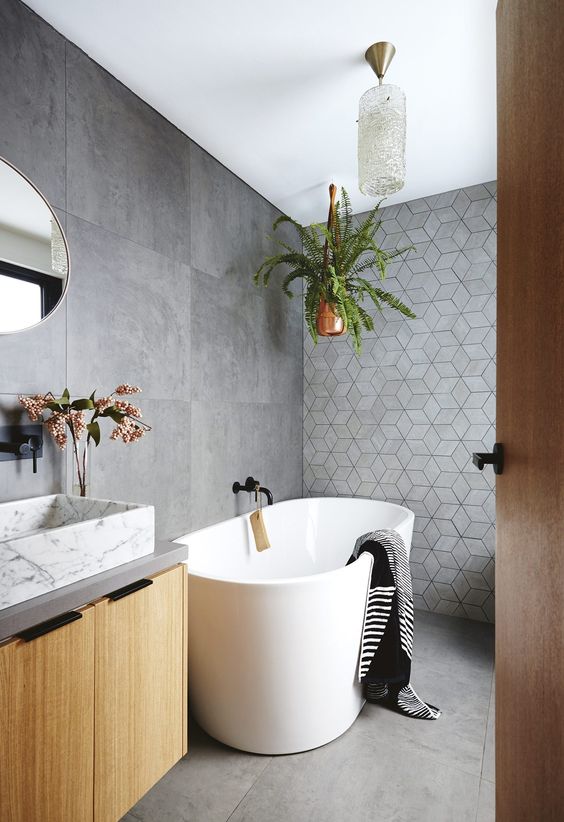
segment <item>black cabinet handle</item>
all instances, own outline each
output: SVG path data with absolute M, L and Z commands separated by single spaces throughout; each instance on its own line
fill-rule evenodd
M 82 614 L 75 611 L 69 611 L 44 622 L 22 631 L 16 634 L 17 637 L 27 642 L 31 641 L 35 639 L 82 618 Z
M 116 601 L 145 588 L 153 584 L 153 580 L 144 578 L 138 580 L 112 592 L 107 595 L 112 601 Z
M 493 448 L 493 452 L 489 453 L 472 453 L 472 463 L 480 470 L 482 470 L 486 464 L 493 464 L 494 474 L 499 475 L 503 473 L 504 461 L 504 454 L 503 445 L 500 443 L 496 443 Z

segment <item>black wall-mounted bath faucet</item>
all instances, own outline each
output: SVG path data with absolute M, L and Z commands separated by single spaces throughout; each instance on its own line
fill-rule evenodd
M 255 492 L 255 500 L 258 493 L 264 493 L 267 498 L 268 505 L 273 505 L 273 496 L 271 491 L 264 487 L 260 486 L 260 482 L 249 475 L 246 480 L 244 485 L 238 482 L 234 482 L 232 488 L 233 493 L 237 494 L 241 491 L 245 491 L 251 493 Z

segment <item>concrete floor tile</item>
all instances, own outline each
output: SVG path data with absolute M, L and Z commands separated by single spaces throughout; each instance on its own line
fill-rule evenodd
M 480 783 L 480 787 L 476 822 L 495 822 L 495 784 L 482 778 Z
M 475 822 L 480 779 L 448 766 L 439 767 L 421 752 L 402 743 L 391 747 L 376 736 L 372 740 L 358 733 L 348 732 L 333 743 L 305 754 L 273 760 L 230 818 L 230 822 L 334 822 L 414 822 Z
M 192 722 L 189 735 L 189 754 L 179 762 L 131 809 L 121 822 L 225 822 L 269 763 L 270 758 L 236 751 L 218 743 L 202 731 L 196 724 Z
M 495 783 L 495 679 L 494 677 L 490 702 L 484 750 L 482 769 L 482 778 Z
M 326 746 L 300 754 L 276 757 L 263 757 L 236 751 L 214 741 L 194 725 L 188 756 L 173 768 L 124 818 L 121 822 L 343 822 L 493 822 L 493 784 L 479 775 L 493 774 L 487 759 L 493 747 L 493 733 L 486 743 L 486 727 L 493 722 L 493 638 L 491 626 L 429 613 L 416 612 L 416 653 L 411 680 L 420 696 L 439 706 L 444 713 L 439 720 L 431 722 L 413 720 L 376 705 L 366 705 L 354 725 L 343 736 Z
M 414 665 L 421 663 L 449 672 L 456 670 L 457 674 L 472 676 L 485 684 L 489 692 L 493 669 L 494 629 L 492 625 L 469 620 L 459 619 L 455 620 L 448 616 L 420 611 L 416 611 L 414 623 L 414 652 L 413 659 Z
M 489 698 L 489 692 L 483 688 L 475 687 L 471 679 L 452 673 L 447 676 L 443 671 L 421 665 L 413 666 L 411 682 L 420 697 L 441 709 L 443 715 L 436 721 L 414 720 L 391 711 L 377 704 L 366 704 L 354 727 L 355 732 L 380 741 L 386 750 L 400 744 L 420 753 L 424 760 L 454 767 L 477 777 L 481 775 Z

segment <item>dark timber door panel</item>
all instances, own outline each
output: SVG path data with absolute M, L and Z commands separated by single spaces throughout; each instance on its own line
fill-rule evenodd
M 564 5 L 562 0 L 499 0 L 497 11 L 498 84 L 498 314 L 497 440 L 505 447 L 505 468 L 497 483 L 496 624 L 496 822 L 561 822 L 564 818 L 564 498 L 562 477 L 564 472 L 564 319 Z

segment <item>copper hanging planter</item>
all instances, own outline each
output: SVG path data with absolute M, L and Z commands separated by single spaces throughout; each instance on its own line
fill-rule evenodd
M 331 337 L 344 335 L 347 330 L 346 322 L 334 310 L 334 306 L 323 299 L 320 299 L 316 323 L 317 333 L 321 336 Z
M 324 299 L 320 298 L 316 322 L 316 327 L 318 335 L 327 337 L 340 336 L 345 334 L 347 330 L 347 325 L 345 320 L 336 313 L 334 305 L 328 302 Z M 327 230 L 332 230 L 335 225 L 335 204 L 336 186 L 332 183 L 329 187 L 330 200 L 329 213 L 327 223 Z M 329 259 L 329 252 L 327 240 L 325 240 L 323 265 L 324 270 L 327 270 Z M 338 246 L 340 238 L 337 233 L 336 240 Z

